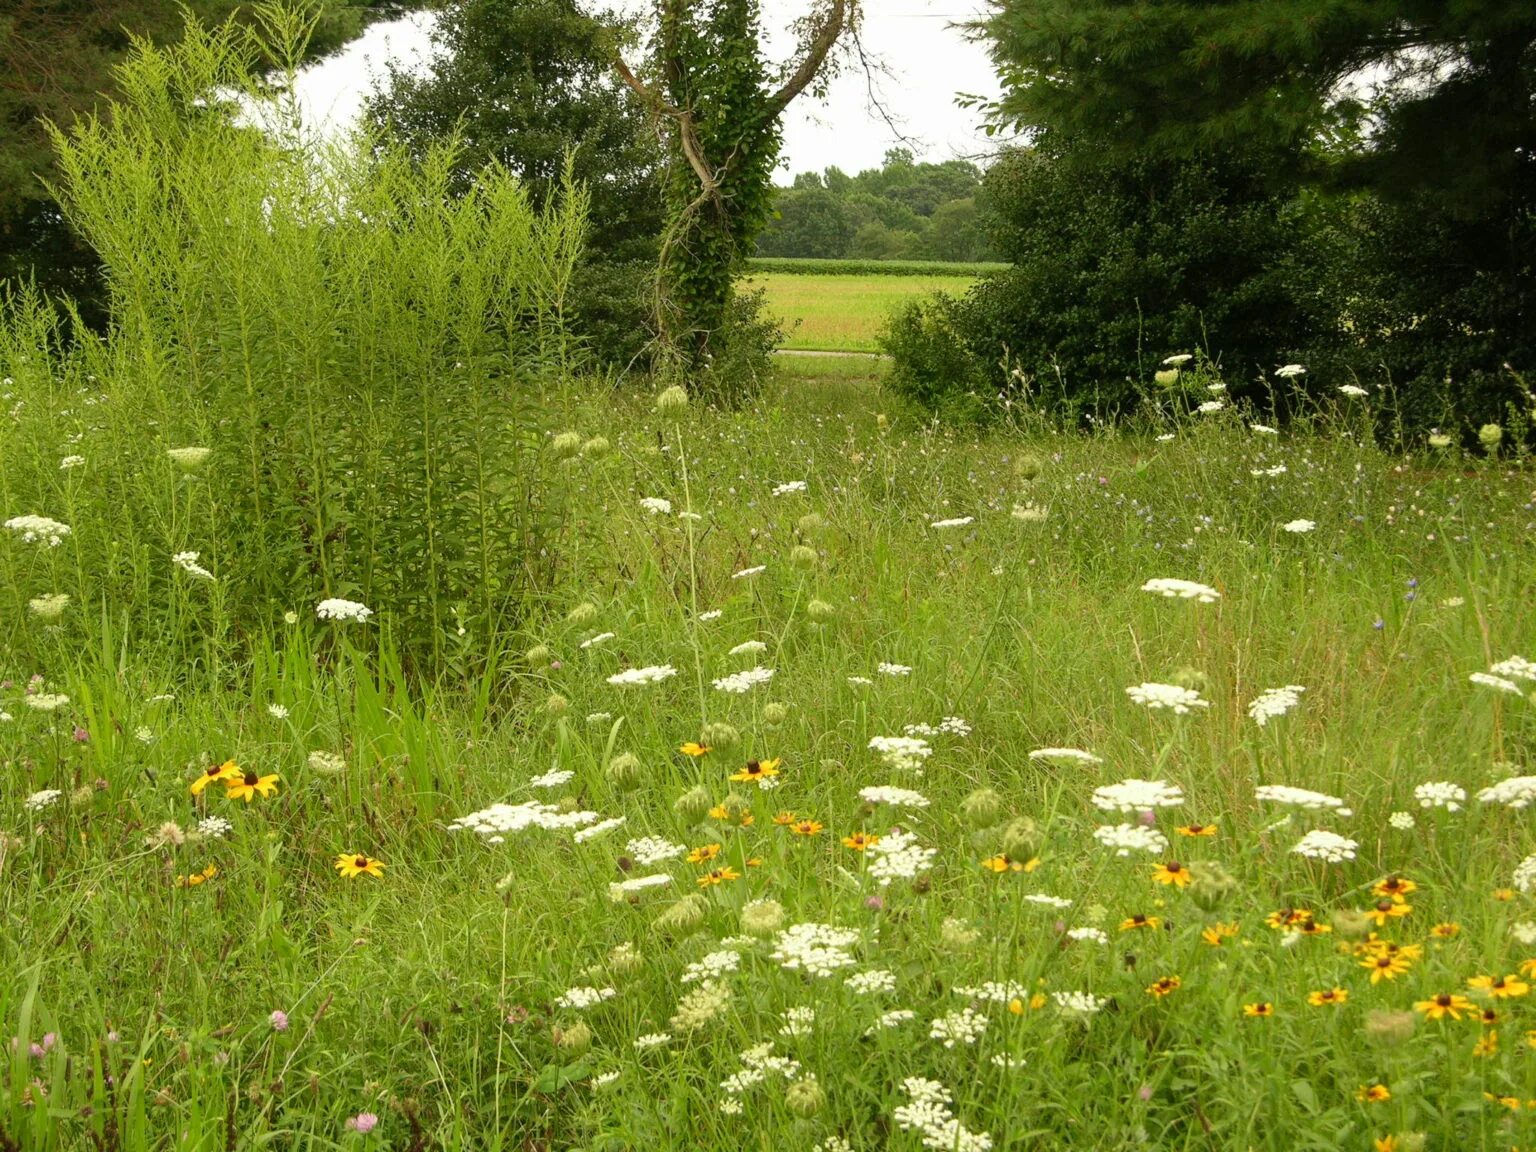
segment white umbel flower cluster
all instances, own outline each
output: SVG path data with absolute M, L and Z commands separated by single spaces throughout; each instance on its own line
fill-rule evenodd
M 576 1010 L 584 1010 L 595 1006 L 616 996 L 616 991 L 613 987 L 599 988 L 578 986 L 569 989 L 554 1001 L 558 1006 Z
M 858 941 L 857 931 L 824 924 L 807 922 L 793 925 L 780 933 L 771 956 L 785 969 L 805 972 L 812 977 L 826 977 L 841 969 L 854 966 L 857 962 L 851 951 Z
M 23 802 L 24 809 L 31 812 L 40 812 L 54 805 L 63 795 L 62 791 L 57 789 L 45 789 L 30 794 Z
M 955 518 L 943 519 L 935 521 L 930 524 L 931 528 L 940 530 L 966 526 L 974 522 L 974 517 L 968 516 Z
M 1171 710 L 1177 714 L 1186 714 L 1196 708 L 1205 708 L 1209 706 L 1197 691 L 1179 686 L 1153 682 L 1144 682 L 1138 685 L 1127 687 L 1125 691 L 1132 701 L 1152 710 Z
M 1491 673 L 1476 672 L 1471 674 L 1468 678 L 1471 683 L 1505 693 L 1519 696 L 1525 694 L 1519 684 L 1514 681 Z
M 1443 808 L 1452 812 L 1460 811 L 1466 796 L 1465 790 L 1456 784 L 1449 782 L 1426 782 L 1415 787 L 1414 794 L 1422 809 Z
M 1311 790 L 1281 785 L 1266 785 L 1255 788 L 1255 800 L 1278 803 L 1310 810 L 1331 810 L 1345 816 L 1352 815 L 1342 799 Z
M 874 995 L 894 992 L 896 987 L 896 976 L 888 970 L 875 969 L 850 974 L 844 981 L 845 986 L 856 995 Z
M 687 850 L 686 845 L 673 843 L 658 837 L 640 837 L 629 841 L 626 845 L 626 852 L 642 865 L 649 866 L 682 856 Z
M 337 598 L 328 598 L 320 602 L 316 607 L 317 616 L 321 619 L 355 622 L 365 622 L 373 614 L 373 610 L 358 602 Z
M 172 555 L 171 559 L 173 564 L 194 578 L 213 582 L 215 578 L 211 571 L 199 563 L 200 553 L 196 551 L 182 551 Z
M 1102 810 L 1130 813 L 1150 811 L 1160 808 L 1178 807 L 1185 802 L 1181 787 L 1161 780 L 1152 781 L 1135 778 L 1128 778 L 1117 783 L 1096 788 L 1091 798 L 1094 806 Z
M 639 502 L 642 508 L 652 515 L 671 515 L 673 508 L 672 503 L 665 498 L 651 497 L 644 497 Z
M 970 1132 L 955 1117 L 951 1108 L 952 1098 L 943 1084 L 916 1077 L 909 1077 L 902 1082 L 909 1102 L 894 1109 L 892 1114 L 897 1126 L 904 1130 L 918 1132 L 923 1147 L 940 1152 L 991 1152 L 992 1140 L 986 1132 Z
M 771 490 L 771 495 L 775 497 L 796 493 L 805 492 L 807 488 L 807 482 L 803 480 L 781 482 Z
M 997 1004 L 1006 1004 L 1016 999 L 1026 999 L 1030 994 L 1028 986 L 1016 981 L 987 981 L 978 986 L 957 986 L 951 990 L 956 994 L 970 999 Z
M 768 683 L 774 677 L 774 670 L 760 666 L 715 680 L 711 683 L 716 690 L 732 694 L 744 694 L 757 685 Z
M 945 1049 L 953 1049 L 957 1045 L 973 1046 L 986 1031 L 988 1021 L 986 1016 L 966 1007 L 957 1012 L 947 1013 L 931 1021 L 929 1037 L 940 1042 Z
M 1291 850 L 1294 854 L 1331 863 L 1337 863 L 1355 859 L 1358 842 L 1326 830 L 1319 829 L 1308 832 Z
M 1141 590 L 1168 598 L 1191 599 L 1201 603 L 1213 603 L 1220 599 L 1220 594 L 1216 589 L 1201 583 L 1174 578 L 1152 578 L 1142 585 Z
M 1122 823 L 1117 825 L 1107 825 L 1096 827 L 1094 834 L 1095 839 L 1105 846 L 1114 850 L 1117 856 L 1128 857 L 1134 852 L 1161 854 L 1168 850 L 1168 839 L 1157 829 L 1142 824 Z
M 920 793 L 913 790 L 892 786 L 871 786 L 860 790 L 859 797 L 867 803 L 876 805 L 883 804 L 895 807 L 926 808 L 931 802 Z
M 43 516 L 25 515 L 9 519 L 4 523 L 4 527 L 19 534 L 24 543 L 46 542 L 50 547 L 58 547 L 71 532 L 71 528 L 67 525 Z
M 618 686 L 639 686 L 657 683 L 677 675 L 675 667 L 667 665 L 627 669 L 606 678 L 608 684 Z
M 1300 694 L 1306 690 L 1304 686 L 1296 685 L 1289 685 L 1279 688 L 1266 689 L 1248 705 L 1247 712 L 1259 727 L 1266 726 L 1269 720 L 1286 714 L 1300 704 Z
M 932 747 L 922 738 L 901 736 L 877 736 L 870 739 L 868 747 L 879 755 L 890 768 L 901 771 L 921 772 L 923 764 L 932 754 Z
M 1536 663 L 1521 656 L 1513 656 L 1491 665 L 1490 671 L 1496 675 L 1532 681 L 1536 681 Z
M 1090 752 L 1074 748 L 1061 748 L 1050 747 L 1033 750 L 1028 754 L 1028 760 L 1072 764 L 1095 765 L 1103 763 L 1102 758 Z
M 1516 868 L 1513 877 L 1514 886 L 1523 893 L 1529 894 L 1536 890 L 1536 854 L 1527 856 Z
M 893 880 L 912 879 L 931 868 L 937 850 L 921 846 L 914 835 L 899 830 L 886 835 L 866 850 L 870 858 L 868 873 L 881 887 L 888 887 Z
M 1536 776 L 1528 775 L 1507 778 L 1490 787 L 1480 790 L 1477 794 L 1477 798 L 1480 802 L 1501 804 L 1514 809 L 1524 809 L 1536 801 Z
M 1099 997 L 1087 992 L 1067 991 L 1059 991 L 1051 995 L 1059 1010 L 1066 1014 L 1084 1017 L 1092 1016 L 1100 1011 L 1107 1002 L 1107 997 Z
M 597 813 L 586 811 L 563 812 L 555 805 L 534 801 L 528 801 L 517 805 L 501 803 L 456 819 L 447 826 L 449 831 L 471 831 L 483 837 L 491 844 L 501 843 L 509 835 L 514 835 L 535 827 L 552 831 L 570 830 L 594 823 L 599 818 Z

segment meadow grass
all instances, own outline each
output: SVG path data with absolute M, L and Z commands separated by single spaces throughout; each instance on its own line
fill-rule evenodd
M 390 642 L 402 625 L 387 602 L 365 623 L 318 620 L 313 602 L 275 603 L 243 666 L 210 670 L 139 657 L 86 602 L 28 619 L 44 659 L 3 668 L 0 814 L 0 1021 L 8 1038 L 0 1147 L 53 1148 L 1254 1148 L 1517 1147 L 1536 1138 L 1536 1013 L 1526 983 L 1536 954 L 1527 778 L 1479 800 L 1478 791 L 1532 771 L 1531 669 L 1512 664 L 1488 687 L 1467 677 L 1536 647 L 1531 472 L 1496 461 L 1384 457 L 1340 427 L 1257 435 L 1233 412 L 1120 436 L 978 434 L 922 422 L 862 382 L 806 380 L 789 371 L 753 411 L 657 413 L 623 396 L 548 395 L 546 434 L 575 431 L 611 448 L 559 463 L 571 508 L 559 582 L 510 635 L 444 630 L 467 671 L 424 682 L 402 673 Z M 1188 712 L 1143 707 L 1126 690 L 1159 683 Z M 1261 725 L 1249 709 L 1266 689 L 1296 688 Z M 1278 803 L 1255 798 L 1267 784 L 1315 790 Z M 1316 828 L 1331 862 L 1293 851 Z M 1182 578 L 1171 597 L 1141 590 L 1153 578 Z M 632 687 L 612 678 L 639 667 L 664 669 Z M 14 530 L 0 548 L 43 556 Z
M 786 328 L 785 348 L 818 351 L 878 351 L 877 336 L 892 310 L 909 300 L 937 291 L 961 295 L 976 279 L 969 275 L 825 275 L 753 272 L 747 279 L 747 286 L 766 288 L 768 312 Z

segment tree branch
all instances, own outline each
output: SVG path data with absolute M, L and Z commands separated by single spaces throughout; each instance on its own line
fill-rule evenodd
M 799 66 L 780 90 L 768 100 L 765 111 L 765 119 L 775 119 L 815 78 L 830 51 L 841 35 L 846 23 L 849 0 L 834 0 L 824 23 L 811 41 Z

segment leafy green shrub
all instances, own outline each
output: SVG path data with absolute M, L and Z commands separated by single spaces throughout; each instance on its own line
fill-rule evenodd
M 71 525 L 68 546 L 41 550 L 0 542 L 0 582 L 15 605 L 45 593 L 66 593 L 90 608 L 73 621 L 108 620 L 136 643 L 160 640 L 189 650 L 275 627 L 286 611 L 311 612 L 322 596 L 359 600 L 380 612 L 404 652 L 427 667 L 438 664 L 450 629 L 512 616 L 553 550 L 539 548 L 556 509 L 541 478 L 536 378 L 568 355 L 565 320 L 583 229 L 584 198 L 574 187 L 538 212 L 507 172 L 488 169 L 463 196 L 449 196 L 454 151 L 441 145 L 414 159 L 388 143 L 316 157 L 293 139 L 240 126 L 215 93 L 244 91 L 279 126 L 287 110 L 259 92 L 249 67 L 259 53 L 296 60 L 297 20 L 261 42 L 235 28 L 189 29 L 185 43 L 167 52 L 139 44 L 119 75 L 125 96 L 109 116 L 55 131 L 62 209 L 103 258 L 111 308 L 111 334 L 64 351 L 34 298 L 12 295 L 0 318 L 0 374 L 12 378 L 14 416 L 0 461 L 4 516 L 46 515 Z M 166 454 L 184 447 L 208 448 L 207 461 L 188 469 Z
M 968 343 L 968 334 L 972 326 L 967 302 L 941 292 L 909 302 L 893 314 L 880 337 L 880 348 L 894 360 L 886 385 L 891 391 L 928 410 L 963 419 L 980 418 L 987 406 L 985 398 L 991 385 L 977 350 Z

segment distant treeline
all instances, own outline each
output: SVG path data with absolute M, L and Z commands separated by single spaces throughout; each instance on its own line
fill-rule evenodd
M 1011 265 L 1000 262 L 967 262 L 922 260 L 833 259 L 781 257 L 754 257 L 747 262 L 752 273 L 782 273 L 799 275 L 852 276 L 884 275 L 897 276 L 982 276 L 1007 270 Z
M 969 162 L 915 163 L 912 153 L 904 149 L 888 150 L 882 167 L 850 175 L 835 167 L 796 176 L 793 186 L 775 192 L 775 216 L 757 242 L 758 257 L 980 263 L 998 259 L 988 237 L 981 169 Z

